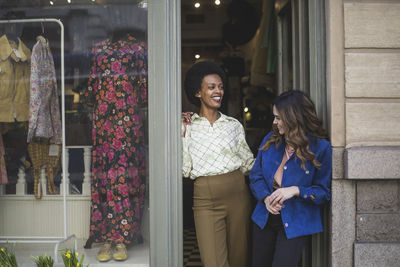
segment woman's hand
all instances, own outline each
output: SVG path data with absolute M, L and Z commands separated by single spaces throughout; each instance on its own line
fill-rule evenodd
M 276 215 L 280 214 L 280 210 L 282 209 L 283 205 L 282 205 L 277 202 L 274 204 L 271 203 L 271 196 L 269 196 L 264 199 L 264 203 L 266 207 L 267 210 L 272 214 Z
M 183 112 L 182 114 L 182 118 L 181 120 L 184 127 L 182 134 L 182 137 L 184 137 L 186 132 L 186 126 L 191 124 L 192 123 L 191 118 L 191 117 L 193 113 L 194 112 Z
M 278 204 L 283 205 L 283 202 L 286 200 L 299 195 L 299 188 L 296 186 L 292 186 L 290 187 L 286 187 L 280 188 L 274 191 L 270 196 L 271 205 L 273 206 L 278 203 Z

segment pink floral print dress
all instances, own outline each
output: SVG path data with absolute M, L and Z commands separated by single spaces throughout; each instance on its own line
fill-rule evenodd
M 141 221 L 145 195 L 146 163 L 146 145 L 141 108 L 147 103 L 147 45 L 128 34 L 125 38 L 114 42 L 108 39 L 94 46 L 91 71 L 87 89 L 84 93 L 85 99 L 94 106 L 92 125 L 92 138 L 93 142 L 92 155 L 91 210 L 90 237 L 94 242 L 103 242 L 111 238 L 114 242 L 120 241 L 127 245 L 141 242 Z

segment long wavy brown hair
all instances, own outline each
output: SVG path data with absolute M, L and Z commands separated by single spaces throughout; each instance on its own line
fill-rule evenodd
M 314 153 L 309 150 L 309 136 L 328 139 L 327 132 L 323 129 L 322 122 L 317 116 L 315 106 L 311 99 L 304 92 L 296 90 L 291 90 L 283 93 L 275 99 L 273 104 L 278 112 L 283 123 L 284 131 L 285 131 L 284 135 L 279 134 L 278 128 L 274 123 L 272 126 L 273 130 L 273 134 L 267 141 L 261 150 L 267 150 L 273 143 L 277 148 L 282 142 L 284 138 L 287 144 L 295 150 L 295 154 L 302 162 L 301 166 L 304 170 L 307 159 L 311 161 L 315 167 L 319 168 L 321 164 L 316 158 Z

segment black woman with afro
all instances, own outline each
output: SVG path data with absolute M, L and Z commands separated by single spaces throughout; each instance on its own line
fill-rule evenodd
M 225 93 L 226 76 L 224 72 L 216 63 L 206 61 L 194 64 L 187 72 L 184 83 L 184 88 L 188 98 L 192 103 L 200 107 L 199 113 L 186 112 L 182 114 L 183 170 L 183 176 L 194 180 L 193 208 L 196 232 L 202 262 L 204 267 L 241 267 L 248 266 L 247 259 L 249 239 L 248 230 L 251 206 L 249 189 L 245 182 L 244 174 L 250 171 L 254 163 L 254 157 L 246 142 L 243 125 L 234 118 L 224 115 L 219 111 Z

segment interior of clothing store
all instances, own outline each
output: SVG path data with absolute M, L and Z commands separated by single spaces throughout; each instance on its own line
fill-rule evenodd
M 195 63 L 202 61 L 213 61 L 220 65 L 227 74 L 227 82 L 225 86 L 223 102 L 220 111 L 224 114 L 235 118 L 241 122 L 244 127 L 247 143 L 255 156 L 263 137 L 271 130 L 272 122 L 272 102 L 277 92 L 276 75 L 276 19 L 274 15 L 274 1 L 253 0 L 239 1 L 225 1 L 221 0 L 209 1 L 202 1 L 182 0 L 181 21 L 182 29 L 182 79 L 184 79 L 186 71 Z M 200 258 L 196 240 L 192 207 L 193 203 L 193 180 L 184 177 L 183 187 L 184 266 L 201 266 Z M 182 111 L 199 112 L 198 107 L 190 103 L 182 88 Z

